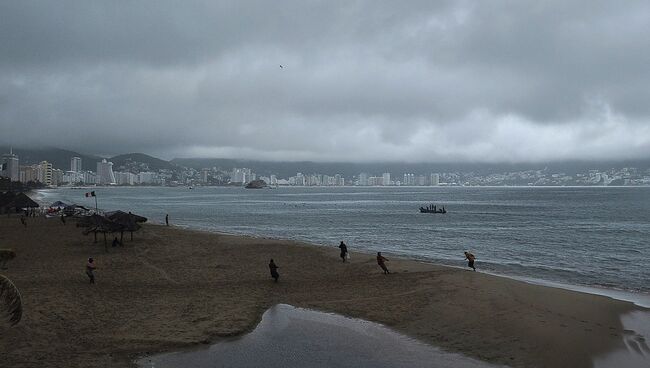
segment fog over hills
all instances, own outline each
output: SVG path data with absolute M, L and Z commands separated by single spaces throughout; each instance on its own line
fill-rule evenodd
M 176 158 L 168 161 L 142 153 L 131 153 L 108 157 L 55 148 L 32 149 L 16 148 L 12 151 L 19 156 L 21 165 L 34 164 L 43 161 L 50 161 L 55 169 L 70 170 L 70 158 L 74 156 L 81 157 L 84 170 L 96 171 L 96 163 L 105 158 L 114 163 L 114 171 L 125 170 L 130 166 L 137 166 L 139 171 L 178 170 L 182 167 L 197 169 L 216 167 L 226 171 L 236 167 L 249 168 L 261 175 L 277 175 L 282 178 L 292 176 L 299 172 L 306 174 L 314 173 L 333 174 L 340 174 L 347 177 L 352 177 L 362 172 L 377 174 L 388 172 L 394 175 L 401 175 L 405 173 L 424 174 L 442 172 L 475 172 L 481 174 L 531 170 L 546 170 L 571 174 L 588 170 L 603 170 L 611 168 L 635 167 L 641 169 L 650 169 L 650 160 L 606 161 L 570 161 L 539 163 L 430 163 L 384 162 L 357 163 L 341 162 L 281 161 L 242 160 L 218 158 Z M 9 153 L 9 147 L 0 147 L 2 153 Z

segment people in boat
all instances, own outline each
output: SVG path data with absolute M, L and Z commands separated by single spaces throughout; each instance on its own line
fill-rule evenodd
M 347 252 L 348 254 L 347 245 L 342 241 L 341 241 L 339 246 L 340 250 L 340 256 L 343 262 L 347 261 L 346 260 Z
M 273 259 L 270 259 L 269 267 L 271 275 L 275 282 L 278 282 L 279 274 L 276 269 L 280 268 L 275 264 Z
M 464 252 L 465 256 L 465 259 L 468 260 L 468 267 L 472 268 L 475 272 L 476 270 L 475 266 L 474 268 L 475 257 L 473 254 L 466 251 Z
M 390 272 L 387 268 L 385 264 L 386 261 L 388 261 L 388 259 L 382 256 L 381 252 L 377 252 L 377 257 L 376 257 L 378 265 L 380 266 L 384 273 L 385 274 L 389 274 Z

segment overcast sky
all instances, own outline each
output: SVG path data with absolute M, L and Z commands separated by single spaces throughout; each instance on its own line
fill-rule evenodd
M 169 159 L 176 157 L 221 157 L 275 160 L 368 161 L 396 160 L 437 162 L 462 161 L 510 162 L 579 159 L 650 158 L 650 1 L 637 1 L 393 1 L 165 1 L 0 1 L 0 143 L 18 146 L 46 145 L 99 154 L 142 152 Z

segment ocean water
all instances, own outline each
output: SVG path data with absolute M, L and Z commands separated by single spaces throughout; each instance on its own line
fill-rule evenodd
M 165 214 L 169 212 L 171 224 L 197 229 L 277 238 L 294 239 L 335 247 L 343 239 L 351 251 L 382 251 L 388 256 L 397 255 L 458 267 L 465 267 L 463 251 L 468 250 L 477 256 L 477 270 L 509 276 L 571 285 L 630 291 L 647 297 L 650 292 L 650 270 L 646 264 L 650 258 L 650 188 L 644 187 L 325 187 L 297 187 L 253 190 L 219 187 L 176 188 L 158 187 L 109 187 L 95 189 L 100 209 L 130 211 L 147 217 L 153 222 L 163 223 Z M 60 200 L 94 207 L 94 198 L 84 198 L 85 190 L 61 188 L 41 191 L 42 200 L 49 202 Z M 420 214 L 417 208 L 430 203 L 446 207 L 448 214 Z

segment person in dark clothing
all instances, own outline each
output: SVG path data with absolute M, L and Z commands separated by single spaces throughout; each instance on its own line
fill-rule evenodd
M 166 214 L 165 218 L 166 226 L 169 226 L 169 214 Z
M 114 239 L 112 243 L 112 247 L 117 247 L 115 246 L 121 245 L 121 244 L 117 237 L 114 237 Z
M 65 225 L 66 223 L 65 216 L 63 215 L 61 215 L 60 219 L 63 224 Z
M 23 216 L 20 217 L 21 224 L 25 227 L 27 227 L 27 223 L 25 217 Z
M 271 275 L 275 282 L 278 282 L 279 274 L 276 269 L 280 268 L 275 264 L 273 259 L 271 259 L 269 265 L 269 267 Z
M 382 252 L 377 252 L 377 257 L 376 257 L 378 265 L 379 265 L 384 272 L 384 274 L 389 274 L 390 272 L 387 268 L 385 264 L 386 261 L 388 261 L 388 259 L 382 256 L 381 253 Z
M 341 241 L 339 246 L 340 250 L 340 256 L 343 262 L 345 262 L 348 251 L 347 250 L 347 245 L 342 241 Z
M 468 267 L 472 268 L 475 272 L 476 270 L 476 268 L 474 266 L 475 257 L 473 254 L 466 251 L 464 252 L 465 256 L 465 259 L 468 260 Z
M 96 268 L 93 258 L 91 257 L 92 258 L 88 258 L 88 262 L 86 266 L 86 273 L 90 280 L 90 284 L 94 284 L 95 282 L 94 271 Z

